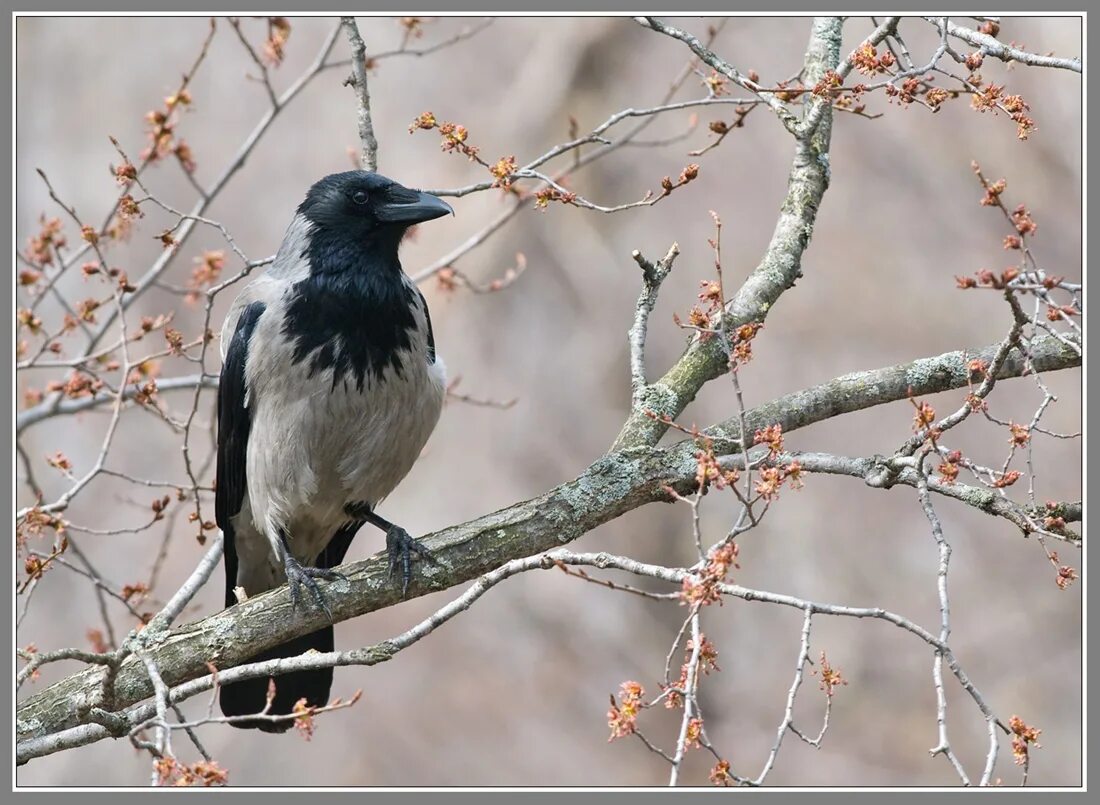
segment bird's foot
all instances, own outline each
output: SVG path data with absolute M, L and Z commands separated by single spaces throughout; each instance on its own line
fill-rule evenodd
M 391 525 L 386 532 L 387 555 L 389 559 L 388 570 L 391 579 L 396 571 L 399 563 L 402 568 L 402 599 L 406 596 L 408 584 L 411 577 L 411 556 L 414 552 L 423 559 L 434 562 L 436 561 L 431 552 L 418 540 L 410 536 L 406 530 L 396 525 Z
M 286 575 L 290 589 L 292 604 L 296 610 L 299 606 L 301 599 L 300 589 L 303 585 L 308 589 L 317 605 L 332 619 L 332 614 L 315 579 L 322 579 L 328 581 L 347 580 L 347 577 L 333 570 L 301 565 L 289 552 L 285 554 L 284 565 Z

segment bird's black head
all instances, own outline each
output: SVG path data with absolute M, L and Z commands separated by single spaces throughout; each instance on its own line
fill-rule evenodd
M 396 246 L 407 228 L 415 224 L 437 218 L 453 211 L 449 205 L 435 196 L 405 187 L 382 175 L 365 171 L 348 171 L 327 176 L 315 183 L 298 209 L 299 213 L 313 223 L 314 229 L 338 234 L 363 246 L 372 244 Z
M 368 376 L 381 380 L 386 366 L 400 374 L 414 344 L 411 334 L 416 328 L 417 290 L 402 274 L 397 254 L 399 241 L 410 226 L 453 212 L 448 204 L 432 195 L 404 187 L 374 172 L 352 171 L 328 176 L 313 184 L 298 210 L 298 218 L 287 233 L 283 248 L 295 269 L 301 268 L 296 258 L 305 259 L 309 269 L 304 277 L 297 269 L 284 314 L 283 332 L 295 341 L 294 362 L 310 360 L 310 374 L 333 368 L 333 386 L 350 377 L 361 391 Z M 434 343 L 429 324 L 425 356 L 434 355 Z

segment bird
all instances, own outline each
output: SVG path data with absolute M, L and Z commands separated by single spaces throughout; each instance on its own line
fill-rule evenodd
M 401 569 L 402 597 L 407 594 L 413 556 L 435 562 L 430 552 L 406 530 L 379 515 L 376 508 L 412 468 L 440 417 L 446 391 L 446 371 L 436 345 L 426 299 L 402 268 L 397 250 L 409 227 L 453 213 L 451 206 L 435 195 L 411 189 L 372 171 L 356 170 L 328 175 L 313 184 L 297 209 L 270 267 L 244 287 L 229 308 L 221 333 L 222 366 L 217 397 L 216 522 L 224 536 L 225 606 L 288 582 L 294 609 L 306 605 L 302 590 L 328 614 L 327 604 L 317 581 L 343 578 L 337 571 L 357 531 L 367 522 L 385 531 L 390 577 Z M 330 668 L 294 672 L 274 678 L 275 694 L 268 707 L 269 678 L 254 678 L 220 686 L 220 708 L 234 726 L 282 733 L 294 720 L 263 718 L 291 713 L 301 698 L 311 707 L 327 704 L 334 672 Z M 335 649 L 332 624 L 251 657 L 258 661 Z

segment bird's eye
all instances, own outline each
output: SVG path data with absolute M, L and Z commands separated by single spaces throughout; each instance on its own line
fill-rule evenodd
M 355 204 L 360 205 L 366 204 L 368 200 L 368 195 L 365 191 L 359 190 L 352 195 L 352 199 Z

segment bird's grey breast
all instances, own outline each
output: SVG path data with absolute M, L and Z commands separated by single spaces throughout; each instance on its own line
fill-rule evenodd
M 247 381 L 254 422 L 249 448 L 249 485 L 256 524 L 296 526 L 296 535 L 315 530 L 321 543 L 346 519 L 345 504 L 363 501 L 373 505 L 387 495 L 411 468 L 437 422 L 445 393 L 445 369 L 436 355 L 425 301 L 403 274 L 401 285 L 380 309 L 347 284 L 288 279 L 258 325 L 247 367 Z M 405 303 L 396 313 L 391 302 L 395 295 Z

